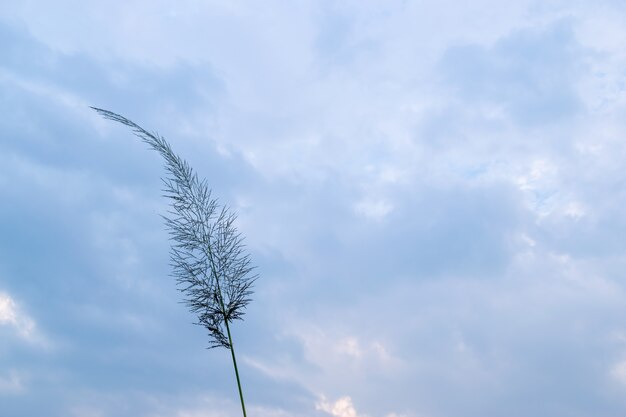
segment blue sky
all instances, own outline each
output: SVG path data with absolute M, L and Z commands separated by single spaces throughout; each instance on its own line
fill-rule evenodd
M 510 1 L 439 2 L 371 1 L 218 2 L 214 1 L 36 1 L 25 0 L 0 4 L 0 388 L 0 414 L 13 417 L 218 417 L 239 416 L 236 386 L 227 350 L 205 350 L 209 340 L 182 303 L 169 272 L 167 235 L 159 216 L 168 209 L 160 194 L 161 160 L 127 130 L 101 118 L 87 106 L 105 107 L 163 135 L 212 187 L 215 195 L 239 212 L 238 225 L 260 274 L 247 315 L 233 329 L 250 416 L 261 417 L 553 417 L 622 416 L 626 414 L 626 168 L 626 7 L 622 2 Z

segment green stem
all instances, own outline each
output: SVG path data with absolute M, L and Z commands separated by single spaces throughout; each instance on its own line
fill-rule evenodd
M 218 277 L 214 275 L 216 281 L 219 301 L 220 301 L 222 311 L 224 315 L 224 322 L 226 326 L 229 341 L 229 345 L 232 357 L 235 372 L 241 404 L 244 417 L 247 417 L 245 407 L 244 401 L 236 359 L 230 330 L 222 295 Z M 212 257 L 210 257 L 211 262 L 214 272 L 215 270 L 215 266 Z
M 229 340 L 230 349 L 232 357 L 238 388 L 243 414 L 244 417 L 246 417 L 246 413 L 243 395 L 237 365 L 235 355 L 234 348 L 229 327 L 228 320 L 225 319 L 226 328 Z

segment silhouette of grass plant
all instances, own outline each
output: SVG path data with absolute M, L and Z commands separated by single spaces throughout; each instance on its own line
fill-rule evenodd
M 221 206 L 212 195 L 205 179 L 200 180 L 187 162 L 174 153 L 164 138 L 155 133 L 150 133 L 130 120 L 108 110 L 91 107 L 105 118 L 130 127 L 135 135 L 161 155 L 165 162 L 166 175 L 163 179 L 164 195 L 171 203 L 171 210 L 163 217 L 171 239 L 170 261 L 178 286 L 190 311 L 197 314 L 199 324 L 207 329 L 209 336 L 209 348 L 222 347 L 230 350 L 244 417 L 246 413 L 245 406 L 230 327 L 230 323 L 237 318 L 241 320 L 252 293 L 252 286 L 257 277 L 249 257 L 244 248 L 242 235 L 235 228 L 236 215 L 225 206 Z

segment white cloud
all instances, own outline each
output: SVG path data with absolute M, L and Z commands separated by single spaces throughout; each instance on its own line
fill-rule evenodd
M 334 402 L 328 402 L 324 396 L 316 403 L 316 409 L 323 411 L 335 417 L 363 417 L 363 414 L 357 414 L 356 410 L 352 402 L 352 400 L 349 396 L 345 396 L 340 398 Z
M 16 302 L 6 293 L 0 292 L 0 328 L 4 326 L 12 328 L 17 334 L 22 339 L 32 343 L 45 345 L 46 341 L 38 331 L 35 321 L 20 309 Z
M 341 397 L 334 402 L 328 401 L 326 397 L 322 395 L 315 405 L 316 410 L 322 411 L 334 417 L 367 417 L 367 414 L 359 413 L 356 409 L 350 396 L 345 396 Z M 405 415 L 392 412 L 385 415 L 385 417 L 408 417 Z
M 0 293 L 0 323 L 5 323 L 16 324 L 17 320 L 16 315 L 16 309 L 15 302 L 7 295 L 3 293 Z
M 16 329 L 20 336 L 26 339 L 32 338 L 35 330 L 35 323 L 31 318 L 20 312 L 16 303 L 7 293 L 0 293 L 0 325 L 6 325 L 11 326 Z

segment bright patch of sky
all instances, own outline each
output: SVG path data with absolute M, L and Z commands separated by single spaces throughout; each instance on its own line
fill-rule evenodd
M 126 130 L 100 118 L 88 106 L 110 109 L 162 134 L 211 186 L 216 196 L 239 212 L 238 224 L 260 274 L 245 320 L 233 326 L 250 416 L 275 417 L 483 417 L 622 416 L 626 414 L 626 168 L 626 5 L 615 1 L 579 2 L 523 0 L 458 2 L 374 1 L 217 2 L 25 0 L 0 5 L 0 413 L 16 417 L 43 415 L 54 417 L 239 416 L 236 387 L 228 351 L 208 350 L 205 334 L 182 304 L 169 270 L 167 234 L 159 216 L 168 209 L 160 194 L 161 161 Z

